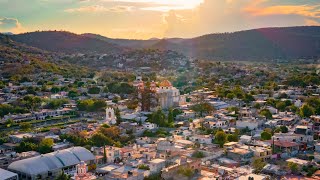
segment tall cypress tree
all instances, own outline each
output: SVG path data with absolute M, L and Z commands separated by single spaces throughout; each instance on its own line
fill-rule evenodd
M 173 111 L 173 109 L 171 108 L 169 109 L 168 118 L 168 123 L 170 124 L 174 122 Z
M 118 126 L 122 121 L 119 108 L 118 107 L 115 109 L 116 123 Z
M 105 163 L 107 162 L 106 150 L 104 149 L 106 148 L 104 144 L 103 149 L 104 147 L 103 151 L 104 155 L 103 153 L 104 164 Z

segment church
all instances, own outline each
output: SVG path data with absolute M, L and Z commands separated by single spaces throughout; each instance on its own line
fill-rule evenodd
M 163 81 L 159 83 L 159 88 L 154 81 L 150 82 L 150 86 L 146 86 L 141 76 L 137 76 L 135 82 L 134 80 L 133 85 L 138 91 L 138 99 L 143 99 L 143 92 L 146 92 L 146 90 L 153 94 L 151 97 L 156 97 L 157 105 L 157 106 L 162 108 L 163 109 L 168 109 L 172 107 L 178 106 L 180 101 L 180 90 L 172 86 L 171 82 L 167 80 L 163 80 Z M 144 108 L 142 107 L 143 111 L 144 110 L 149 108 Z M 142 104 L 140 103 L 141 106 L 143 106 L 143 102 Z
M 157 88 L 156 94 L 157 94 L 159 105 L 162 109 L 168 109 L 171 107 L 177 106 L 179 105 L 180 97 L 180 92 L 177 88 L 173 87 L 170 81 L 166 80 L 164 80 L 159 84 L 159 88 Z

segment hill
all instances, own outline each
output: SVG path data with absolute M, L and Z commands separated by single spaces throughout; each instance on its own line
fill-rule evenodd
M 11 36 L 0 34 L 0 77 L 10 77 L 15 76 L 17 77 L 33 75 L 38 75 L 42 73 L 47 73 L 63 75 L 71 77 L 74 76 L 85 76 L 89 74 L 93 71 L 86 68 L 71 64 L 67 61 L 62 60 L 62 56 L 58 53 L 50 52 L 33 47 L 27 46 L 27 45 L 16 42 L 11 39 Z
M 230 33 L 210 34 L 189 39 L 173 38 L 149 40 L 127 40 L 104 38 L 100 35 L 99 38 L 104 40 L 121 46 L 133 48 L 147 48 L 165 50 L 174 50 L 189 56 L 198 58 L 222 60 L 249 60 L 260 61 L 274 59 L 290 59 L 309 58 L 320 57 L 320 26 L 301 26 L 299 27 L 265 28 L 242 31 Z M 90 36 L 93 38 L 97 38 L 97 36 Z
M 75 53 L 79 53 L 88 54 L 92 53 L 109 54 L 121 54 L 131 49 L 158 49 L 162 51 L 173 50 L 188 56 L 204 59 L 215 60 L 235 60 L 258 61 L 262 61 L 278 59 L 287 59 L 285 60 L 299 59 L 320 58 L 320 26 L 301 26 L 299 27 L 265 28 L 242 31 L 230 33 L 210 34 L 189 39 L 175 38 L 141 40 L 119 39 L 114 39 L 94 34 L 85 34 L 79 35 L 67 32 L 53 31 L 35 32 L 16 35 L 11 35 L 12 40 L 31 46 L 54 52 Z
M 191 39 L 184 40 L 179 43 L 173 43 L 169 40 L 165 42 L 159 43 L 154 45 L 153 48 L 177 50 L 176 51 L 199 58 L 226 60 L 254 60 L 277 59 L 290 59 L 307 58 L 320 57 L 320 27 L 313 27 L 298 27 L 276 28 L 267 28 L 250 30 L 231 33 L 215 34 L 211 34 Z
M 138 49 L 151 47 L 151 46 L 159 41 L 159 39 L 155 39 L 155 38 L 147 40 L 143 40 L 127 39 L 115 39 L 106 37 L 96 34 L 87 33 L 81 35 L 87 37 L 91 38 L 95 38 L 109 43 L 116 44 L 123 47 L 134 49 Z
M 118 53 L 126 49 L 121 47 L 117 45 L 95 38 L 79 35 L 73 33 L 62 31 L 38 31 L 36 32 L 32 32 L 9 36 L 12 40 L 34 47 L 49 51 L 62 53 Z

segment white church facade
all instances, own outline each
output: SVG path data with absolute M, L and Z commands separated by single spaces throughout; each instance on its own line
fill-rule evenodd
M 111 125 L 117 124 L 116 123 L 116 118 L 114 109 L 110 107 L 108 107 L 106 108 L 106 112 L 105 123 Z
M 159 88 L 157 88 L 157 94 L 159 105 L 162 109 L 168 109 L 171 107 L 173 107 L 179 105 L 180 97 L 180 91 L 176 88 L 172 86 L 171 82 L 167 81 L 169 80 L 164 80 L 159 84 Z

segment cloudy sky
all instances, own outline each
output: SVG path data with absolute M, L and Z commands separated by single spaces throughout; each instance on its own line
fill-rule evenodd
M 294 26 L 309 25 L 320 25 L 320 0 L 0 0 L 0 32 L 8 32 L 19 33 L 40 30 L 65 30 L 77 33 L 95 33 L 114 38 L 146 39 L 155 37 L 159 38 L 166 37 L 192 37 L 210 33 L 223 32 L 229 32 L 248 29 L 264 27 Z

